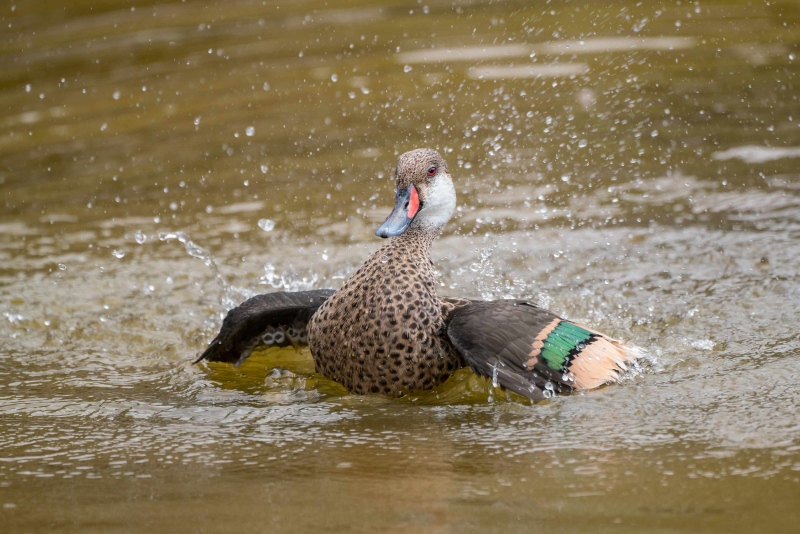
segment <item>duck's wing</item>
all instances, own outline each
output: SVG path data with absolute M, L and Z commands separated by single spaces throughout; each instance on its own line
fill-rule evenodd
M 468 299 L 457 297 L 441 297 L 442 308 L 442 312 L 446 322 L 449 322 L 452 316 L 453 312 L 457 309 L 473 303 L 482 302 L 482 301 Z
M 492 378 L 494 382 L 531 399 L 540 400 L 552 394 L 597 387 L 618 377 L 619 373 L 626 369 L 626 362 L 636 358 L 635 349 L 580 325 L 565 320 L 528 302 L 519 300 L 474 302 L 455 308 L 452 312 L 447 332 L 450 339 L 476 374 Z
M 204 360 L 228 362 L 238 364 L 248 357 L 254 348 L 261 345 L 272 346 L 303 345 L 307 344 L 307 324 L 314 312 L 335 292 L 331 288 L 299 292 L 280 292 L 258 295 L 247 300 L 237 307 L 230 310 L 224 319 L 219 333 L 194 363 Z

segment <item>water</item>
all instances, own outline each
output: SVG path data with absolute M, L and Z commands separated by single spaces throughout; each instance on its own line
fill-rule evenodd
M 796 525 L 800 464 L 800 340 L 800 211 L 798 65 L 800 9 L 794 2 L 496 3 L 196 3 L 135 5 L 113 1 L 51 10 L 43 1 L 0 7 L 0 192 L 0 515 L 7 531 L 213 530 L 338 531 L 789 531 Z M 556 312 L 649 349 L 652 361 L 617 386 L 531 406 L 463 370 L 436 392 L 399 399 L 354 396 L 315 373 L 308 353 L 283 350 L 256 354 L 241 367 L 190 364 L 215 333 L 226 310 L 251 295 L 272 290 L 338 286 L 379 243 L 372 232 L 393 207 L 391 173 L 397 154 L 423 145 L 439 149 L 448 161 L 459 195 L 459 210 L 433 251 L 445 295 L 531 298 Z

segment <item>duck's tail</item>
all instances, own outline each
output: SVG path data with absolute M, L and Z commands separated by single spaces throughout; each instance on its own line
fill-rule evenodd
M 642 349 L 602 335 L 598 335 L 580 351 L 576 354 L 569 367 L 576 389 L 583 390 L 595 388 L 609 382 L 616 381 L 622 373 L 628 370 L 629 365 L 643 355 Z

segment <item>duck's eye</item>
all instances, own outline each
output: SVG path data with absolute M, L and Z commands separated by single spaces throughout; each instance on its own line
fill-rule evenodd
M 433 166 L 429 168 L 427 172 L 428 176 L 432 176 L 431 177 L 435 175 L 437 171 L 437 167 Z

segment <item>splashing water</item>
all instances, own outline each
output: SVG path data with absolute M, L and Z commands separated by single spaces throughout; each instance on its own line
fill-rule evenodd
M 258 279 L 259 285 L 268 285 L 276 289 L 287 291 L 298 291 L 314 289 L 319 281 L 320 278 L 318 274 L 314 273 L 308 276 L 301 276 L 293 270 L 289 271 L 285 271 L 279 274 L 276 271 L 275 265 L 268 263 L 264 265 L 265 274 Z
M 183 244 L 187 253 L 191 256 L 202 260 L 205 265 L 211 269 L 215 282 L 222 291 L 221 302 L 223 306 L 227 309 L 234 307 L 248 296 L 247 292 L 243 289 L 234 287 L 229 283 L 221 273 L 211 253 L 191 240 L 185 232 L 159 232 L 157 237 L 159 241 L 166 242 L 176 240 Z
M 275 221 L 268 219 L 260 219 L 257 224 L 259 228 L 265 232 L 269 232 L 275 229 Z
M 792 81 L 798 76 L 791 2 L 685 2 L 666 10 L 628 0 L 586 9 L 568 2 L 558 7 L 495 2 L 492 9 L 413 10 L 413 24 L 390 24 L 395 14 L 379 1 L 333 9 L 316 0 L 299 7 L 231 3 L 214 29 L 187 3 L 94 13 L 74 9 L 55 20 L 27 16 L 42 0 L 33 0 L 3 16 L 10 36 L 32 44 L 14 51 L 15 64 L 0 70 L 0 98 L 7 110 L 0 156 L 11 163 L 0 174 L 6 210 L 0 213 L 0 417 L 3 530 L 24 532 L 55 523 L 77 531 L 111 523 L 160 533 L 183 521 L 192 529 L 223 530 L 233 509 L 242 524 L 271 524 L 288 531 L 351 529 L 353 516 L 377 530 L 407 529 L 409 518 L 435 518 L 443 530 L 520 530 L 532 524 L 563 530 L 565 508 L 574 523 L 632 530 L 688 527 L 726 533 L 752 525 L 778 533 L 796 530 L 798 362 L 798 270 L 800 114 Z M 459 212 L 432 250 L 453 297 L 526 298 L 615 337 L 647 345 L 659 361 L 640 359 L 621 376 L 624 383 L 531 406 L 503 400 L 498 367 L 483 380 L 464 368 L 434 393 L 402 400 L 347 394 L 316 375 L 310 353 L 289 348 L 257 352 L 239 367 L 188 363 L 219 329 L 219 313 L 250 293 L 338 286 L 376 245 L 371 228 L 386 207 L 375 200 L 391 190 L 382 173 L 408 145 L 438 147 L 451 167 L 459 196 Z M 198 54 L 180 27 L 208 42 L 210 53 Z M 568 77 L 550 65 L 586 65 L 589 71 Z M 48 76 L 19 77 L 46 57 Z M 150 54 L 131 56 L 127 42 L 147 42 Z M 336 73 L 313 59 L 337 55 Z M 544 486 L 551 506 L 530 506 Z M 277 222 L 271 233 L 256 225 L 261 218 Z M 97 507 L 97 495 L 125 495 Z M 319 41 L 320 27 L 338 39 Z M 457 56 L 435 58 L 443 46 Z M 58 34 L 58 44 L 35 37 Z M 485 44 L 475 47 L 474 27 Z
M 494 245 L 480 249 L 480 260 L 470 265 L 470 270 L 479 274 L 480 276 L 476 282 L 476 286 L 480 293 L 482 299 L 491 300 L 497 297 L 496 293 L 497 285 L 495 282 L 496 271 L 491 259 L 494 249 Z

